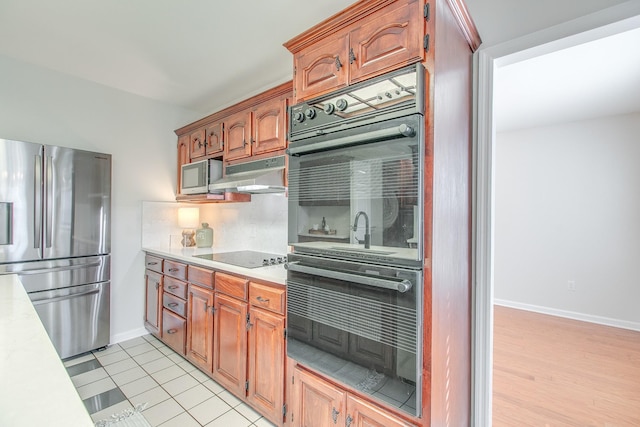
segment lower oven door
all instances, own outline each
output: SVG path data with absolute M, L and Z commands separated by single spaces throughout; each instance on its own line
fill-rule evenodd
M 361 263 L 325 259 L 290 253 L 287 265 L 287 348 L 288 356 L 304 365 L 371 397 L 413 415 L 419 416 L 421 397 L 422 276 L 420 270 L 399 269 Z

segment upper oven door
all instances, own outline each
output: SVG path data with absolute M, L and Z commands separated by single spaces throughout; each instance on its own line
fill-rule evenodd
M 298 253 L 316 254 L 343 259 L 361 260 L 392 265 L 419 266 L 422 260 L 423 248 L 421 227 L 423 215 L 422 205 L 423 169 L 420 164 L 423 157 L 423 116 L 419 114 L 410 115 L 318 136 L 303 144 L 290 147 L 288 186 L 289 190 L 289 218 L 288 241 Z

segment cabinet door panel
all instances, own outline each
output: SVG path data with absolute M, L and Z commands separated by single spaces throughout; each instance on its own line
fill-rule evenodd
M 181 184 L 181 165 L 190 163 L 189 146 L 189 135 L 183 135 L 178 138 L 177 155 L 177 185 L 176 194 L 180 194 Z
M 161 314 L 162 306 L 161 301 L 161 296 L 163 284 L 163 275 L 146 269 L 145 280 L 145 325 L 149 331 L 155 334 L 159 334 L 161 326 Z
M 348 395 L 347 400 L 347 412 L 352 421 L 350 425 L 353 427 L 412 427 L 412 425 L 406 423 L 401 420 L 394 417 L 377 407 L 352 395 Z
M 285 121 L 286 113 L 286 99 L 277 98 L 263 103 L 256 108 L 253 115 L 253 129 L 254 133 L 253 144 L 253 155 L 276 150 L 286 148 L 286 125 Z
M 202 128 L 195 131 L 190 134 L 190 158 L 193 159 L 204 156 L 206 151 L 205 138 L 205 130 L 206 129 Z
M 206 139 L 205 143 L 206 147 L 206 154 L 208 155 L 222 152 L 224 148 L 223 140 L 223 127 L 222 123 L 215 123 L 206 127 Z
M 182 355 L 185 355 L 186 320 L 167 309 L 162 309 L 162 340 L 176 351 Z
M 295 427 L 309 427 L 344 426 L 346 417 L 345 412 L 345 392 L 338 388 L 296 367 L 293 374 L 294 376 L 294 398 L 291 424 Z
M 251 326 L 249 332 L 249 386 L 247 399 L 250 404 L 257 408 L 274 423 L 278 424 L 282 423 L 282 410 L 284 395 L 284 316 L 269 313 L 259 309 L 251 308 L 250 312 Z
M 213 376 L 217 381 L 235 395 L 244 398 L 245 392 L 247 349 L 247 334 L 246 325 L 247 303 L 219 294 L 215 294 L 214 336 L 214 359 Z
M 188 318 L 187 327 L 187 357 L 207 372 L 211 374 L 213 363 L 212 345 L 214 330 L 213 315 L 212 310 L 214 303 L 214 296 L 213 291 L 201 288 L 193 285 L 189 285 L 188 294 L 188 307 L 187 314 Z
M 312 47 L 303 50 L 295 56 L 295 71 L 294 82 L 296 102 L 328 92 L 346 85 L 349 77 L 349 64 L 347 55 L 348 49 L 348 37 L 346 33 L 341 35 L 327 38 L 323 42 L 315 43 Z
M 224 135 L 225 145 L 225 160 L 231 160 L 239 158 L 247 157 L 251 155 L 251 111 L 242 111 L 229 117 L 225 123 Z
M 403 5 L 393 4 L 371 16 L 369 22 L 351 32 L 351 48 L 355 57 L 351 70 L 350 82 L 353 83 L 423 59 L 424 53 L 422 37 L 422 29 L 423 21 L 415 18 L 420 14 L 420 1 L 410 0 Z

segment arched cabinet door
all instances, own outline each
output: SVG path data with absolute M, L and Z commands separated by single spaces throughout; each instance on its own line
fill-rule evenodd
M 225 147 L 225 160 L 230 160 L 247 157 L 251 156 L 251 111 L 242 111 L 232 115 L 225 121 L 224 138 L 226 142 Z
M 420 6 L 418 0 L 412 0 L 385 8 L 373 15 L 371 21 L 353 30 L 350 34 L 350 83 L 354 83 L 421 60 L 424 54 L 421 20 L 414 18 L 420 14 Z
M 252 154 L 254 155 L 286 148 L 286 98 L 275 98 L 257 106 L 253 113 L 253 133 L 254 131 Z
M 329 37 L 321 42 L 315 43 L 310 47 L 301 51 L 294 59 L 294 96 L 298 101 L 329 92 L 347 85 L 349 75 L 349 64 L 347 54 L 349 46 L 349 35 L 345 33 L 340 35 Z
M 222 122 L 217 122 L 219 123 L 214 123 L 206 127 L 206 154 L 210 155 L 223 152 L 224 147 L 223 140 L 224 142 L 223 133 L 223 126 Z

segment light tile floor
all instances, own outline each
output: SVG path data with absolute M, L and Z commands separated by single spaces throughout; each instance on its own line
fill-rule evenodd
M 234 396 L 185 359 L 150 334 L 108 347 L 102 351 L 96 351 L 63 361 L 78 392 L 94 421 L 107 419 L 112 415 L 140 404 L 146 404 L 143 415 L 153 427 L 218 427 L 272 427 L 273 425 L 250 407 Z

